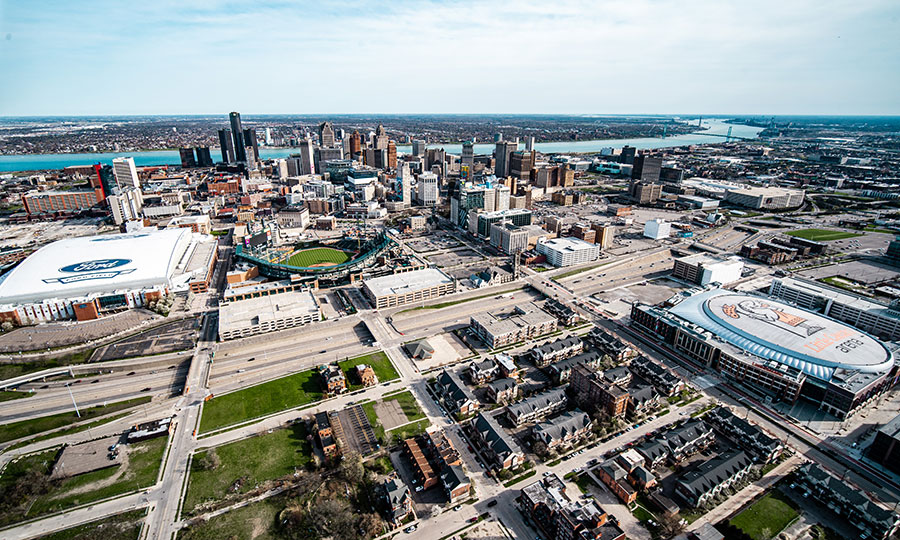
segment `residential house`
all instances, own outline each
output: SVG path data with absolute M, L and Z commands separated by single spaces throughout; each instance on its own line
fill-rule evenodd
M 459 500 L 467 498 L 470 493 L 471 483 L 460 465 L 451 465 L 443 469 L 441 473 L 441 482 L 446 496 L 451 505 Z
M 433 386 L 441 402 L 450 413 L 464 416 L 474 412 L 478 409 L 479 405 L 475 397 L 457 375 L 451 371 L 443 370 L 438 376 Z
M 681 392 L 685 387 L 684 381 L 661 365 L 654 362 L 645 356 L 640 356 L 633 359 L 629 367 L 635 373 L 652 384 L 661 395 L 668 396 L 672 396 Z
M 487 396 L 492 402 L 500 404 L 511 402 L 515 400 L 518 390 L 518 386 L 516 380 L 511 378 L 501 378 L 488 383 L 486 393 Z
M 844 521 L 858 530 L 861 538 L 870 538 L 874 540 L 888 540 L 900 529 L 900 515 L 897 511 L 884 508 L 878 504 L 863 491 L 832 475 L 815 463 L 806 463 L 797 470 L 797 484 L 809 491 L 811 498 L 819 502 Z
M 752 460 L 742 451 L 737 451 L 720 455 L 705 462 L 694 469 L 684 474 L 676 481 L 675 494 L 692 507 L 699 507 L 729 487 L 743 480 L 751 468 Z
M 668 458 L 671 463 L 677 463 L 687 457 L 703 450 L 715 441 L 715 436 L 713 430 L 701 420 L 693 419 L 678 427 L 668 431 L 662 436 L 661 441 L 667 448 L 669 454 Z
M 547 416 L 564 410 L 567 406 L 568 400 L 566 393 L 566 389 L 563 387 L 553 389 L 527 398 L 517 403 L 508 406 L 505 412 L 505 416 L 513 425 L 518 426 L 524 423 L 536 421 L 541 419 Z
M 593 500 L 573 500 L 568 497 L 565 485 L 556 474 L 551 474 L 523 488 L 517 500 L 520 511 L 531 519 L 547 538 L 558 540 L 625 540 L 625 533 L 613 521 L 608 519 L 607 513 Z
M 767 434 L 759 427 L 735 415 L 729 408 L 721 406 L 709 411 L 702 419 L 717 431 L 738 445 L 745 451 L 757 462 L 770 463 L 780 456 L 784 447 L 780 440 Z
M 599 328 L 595 327 L 583 338 L 593 347 L 604 355 L 609 357 L 614 363 L 623 363 L 635 356 L 636 352 L 631 346 L 625 343 L 611 334 Z
M 553 380 L 555 384 L 561 384 L 568 381 L 573 367 L 579 365 L 584 365 L 591 369 L 597 369 L 602 364 L 602 356 L 597 351 L 588 351 L 553 363 L 546 368 L 546 372 Z
M 591 410 L 595 407 L 601 407 L 614 417 L 623 416 L 626 412 L 629 395 L 627 391 L 616 385 L 608 383 L 601 374 L 592 370 L 584 365 L 576 365 L 572 369 L 569 379 L 569 386 L 576 402 L 582 407 Z
M 396 476 L 392 476 L 382 483 L 383 497 L 388 510 L 388 521 L 395 527 L 399 526 L 403 521 L 412 511 L 411 499 L 407 485 L 400 480 Z
M 414 341 L 403 345 L 403 347 L 411 358 L 415 360 L 428 360 L 432 358 L 434 353 L 434 348 L 427 342 L 429 341 L 423 339 L 423 340 Z
M 357 378 L 364 387 L 378 385 L 378 379 L 372 367 L 365 364 L 359 364 L 355 369 Z
M 519 446 L 497 423 L 491 416 L 483 412 L 477 415 L 471 425 L 475 435 L 475 441 L 482 449 L 487 458 L 492 461 L 496 469 L 508 469 L 517 467 L 525 461 L 524 453 Z
M 631 384 L 633 377 L 631 372 L 626 366 L 618 366 L 613 368 L 603 371 L 602 376 L 609 384 L 614 384 L 624 388 L 626 388 Z
M 417 491 L 426 490 L 432 487 L 438 483 L 439 479 L 436 473 L 427 458 L 419 442 L 414 438 L 404 440 L 402 454 L 409 460 L 414 476 L 414 482 Z
M 592 422 L 589 415 L 579 410 L 575 410 L 561 414 L 551 420 L 540 423 L 534 426 L 532 435 L 535 441 L 543 442 L 549 450 L 571 446 L 587 437 L 591 432 Z
M 335 364 L 324 364 L 319 366 L 319 374 L 322 379 L 324 392 L 327 395 L 333 395 L 343 393 L 346 389 L 346 378 L 342 370 Z
M 473 385 L 479 385 L 494 380 L 499 373 L 500 369 L 498 365 L 493 361 L 488 359 L 481 362 L 473 362 L 467 367 L 466 372 Z
M 614 459 L 609 459 L 594 470 L 601 481 L 605 483 L 616 496 L 626 504 L 630 504 L 636 500 L 637 493 L 628 481 L 628 472 Z
M 645 386 L 638 388 L 629 390 L 629 398 L 626 409 L 627 416 L 634 417 L 643 415 L 653 411 L 658 407 L 659 403 L 658 394 L 652 386 Z
M 500 371 L 500 377 L 507 378 L 512 378 L 516 379 L 520 378 L 521 374 L 512 357 L 504 354 L 496 354 L 494 359 L 498 366 Z
M 324 455 L 328 460 L 338 455 L 340 451 L 334 432 L 333 423 L 341 424 L 337 413 L 330 413 L 322 411 L 315 415 L 316 433 Z
M 584 345 L 581 339 L 576 336 L 564 337 L 532 349 L 529 354 L 537 367 L 541 368 L 545 367 L 554 362 L 570 357 L 583 351 Z

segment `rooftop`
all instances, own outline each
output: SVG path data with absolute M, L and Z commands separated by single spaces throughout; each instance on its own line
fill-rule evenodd
M 430 268 L 364 280 L 364 285 L 377 297 L 388 295 L 401 295 L 441 285 L 454 283 L 452 279 L 439 270 Z
M 278 294 L 249 299 L 223 304 L 219 310 L 219 328 L 221 332 L 255 326 L 265 322 L 302 316 L 311 315 L 315 318 L 319 313 L 319 305 L 310 291 L 292 291 Z

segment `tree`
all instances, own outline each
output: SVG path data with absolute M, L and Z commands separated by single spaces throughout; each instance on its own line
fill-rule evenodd
M 365 479 L 366 473 L 361 457 L 358 455 L 353 455 L 351 456 L 346 456 L 339 466 L 337 471 L 339 476 L 347 482 L 353 485 L 356 485 L 360 483 Z
M 13 329 L 14 325 L 9 321 L 3 321 L 0 325 L 0 329 L 2 329 L 2 331 L 7 332 Z
M 681 519 L 677 515 L 669 514 L 663 514 L 659 521 L 659 527 L 661 535 L 665 538 L 672 538 L 681 534 L 685 529 L 684 525 L 681 523 Z
M 768 527 L 763 527 L 760 531 L 760 535 L 764 540 L 768 540 L 772 537 L 772 533 L 770 528 Z
M 534 453 L 543 458 L 547 456 L 548 448 L 546 444 L 542 441 L 537 441 L 531 446 Z
M 197 458 L 197 466 L 204 471 L 212 471 L 217 469 L 221 465 L 221 461 L 216 452 L 215 448 L 211 448 L 200 456 Z

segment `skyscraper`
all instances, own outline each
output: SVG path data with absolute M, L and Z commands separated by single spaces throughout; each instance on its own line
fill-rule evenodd
M 398 169 L 397 176 L 397 180 L 399 184 L 399 188 L 404 206 L 409 207 L 411 204 L 411 187 L 412 175 L 410 171 L 409 164 L 404 162 Z
M 211 156 L 209 147 L 195 147 L 196 157 L 196 162 L 199 167 L 211 167 L 213 164 Z
M 319 142 L 321 146 L 326 147 L 330 147 L 334 146 L 335 140 L 333 125 L 330 121 L 326 121 L 319 125 Z
M 196 166 L 196 162 L 194 156 L 194 150 L 191 148 L 180 148 L 179 151 L 181 163 L 182 168 L 191 168 Z
M 525 138 L 525 150 L 529 151 L 530 152 L 534 150 L 535 138 L 536 137 L 530 136 Z
M 517 144 L 511 141 L 502 141 L 497 142 L 495 149 L 495 158 L 496 162 L 495 169 L 495 175 L 502 178 L 508 176 L 510 173 L 509 165 L 510 161 L 510 154 L 517 150 Z
M 468 174 L 470 177 L 474 169 L 474 145 L 472 141 L 467 141 L 462 144 L 461 167 L 467 167 Z
M 385 129 L 382 124 L 379 124 L 376 129 L 375 136 L 375 142 L 374 146 L 376 150 L 380 150 L 387 149 L 388 143 L 388 137 L 386 133 Z
M 430 172 L 426 172 L 419 175 L 417 186 L 417 196 L 418 202 L 424 206 L 434 206 L 437 204 L 439 188 L 438 187 L 438 178 L 436 174 Z
M 662 164 L 662 159 L 659 157 L 652 157 L 645 154 L 641 154 L 636 156 L 633 161 L 632 179 L 647 183 L 655 183 L 659 181 Z
M 309 139 L 305 139 L 300 142 L 301 160 L 299 174 L 304 175 L 315 174 L 316 170 L 314 160 L 315 155 L 312 141 Z
M 636 148 L 631 146 L 624 146 L 620 154 L 619 159 L 620 163 L 628 164 L 632 164 L 634 161 L 636 150 Z
M 252 147 L 255 159 L 259 159 L 259 150 L 258 141 L 256 135 L 255 129 L 249 128 L 243 130 L 243 142 L 246 147 Z
M 140 183 L 133 158 L 129 157 L 113 158 L 113 170 L 117 185 L 121 191 L 127 187 L 140 188 Z
M 350 138 L 350 151 L 351 157 L 361 153 L 361 137 L 358 131 L 354 131 Z
M 221 129 L 218 130 L 222 159 L 226 164 L 235 162 L 235 158 L 234 145 L 230 129 Z
M 244 136 L 242 127 L 240 114 L 237 112 L 231 112 L 229 115 L 230 122 L 233 141 L 234 155 L 235 161 L 240 162 L 246 162 L 246 153 L 244 147 Z
M 426 146 L 426 142 L 420 139 L 412 140 L 412 154 L 415 156 L 422 156 L 425 154 Z
M 395 169 L 397 165 L 397 150 L 396 145 L 393 140 L 389 140 L 387 144 L 387 168 Z

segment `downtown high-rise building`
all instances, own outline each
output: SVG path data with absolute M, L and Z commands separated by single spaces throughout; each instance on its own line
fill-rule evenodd
M 466 179 L 471 179 L 474 169 L 474 143 L 471 141 L 467 141 L 462 144 L 461 165 L 461 173 L 464 169 L 466 172 Z
M 495 175 L 499 178 L 507 177 L 510 173 L 510 154 L 517 150 L 517 143 L 512 141 L 501 141 L 497 142 L 495 148 L 495 167 L 494 169 Z
M 140 188 L 140 183 L 133 158 L 129 157 L 113 158 L 113 170 L 117 186 L 121 191 L 127 187 Z
M 299 143 L 300 153 L 299 174 L 301 175 L 316 174 L 314 147 L 311 139 L 305 139 Z
M 417 156 L 422 156 L 425 154 L 426 146 L 426 140 L 417 139 L 412 141 L 412 155 Z
M 376 129 L 375 133 L 374 144 L 374 148 L 377 150 L 383 150 L 387 149 L 388 143 L 388 137 L 385 129 L 383 125 L 379 124 Z
M 254 161 L 259 159 L 259 147 L 255 129 L 251 128 L 243 129 L 243 142 L 246 148 L 253 148 Z M 246 154 L 245 157 L 246 160 Z
M 362 141 L 361 136 L 358 131 L 354 131 L 350 138 L 350 157 L 355 156 L 361 153 L 362 145 Z
M 439 191 L 438 182 L 438 176 L 430 172 L 425 172 L 419 175 L 417 183 L 417 199 L 420 204 L 424 206 L 434 206 L 437 204 Z
M 220 148 L 221 149 L 222 161 L 227 164 L 235 162 L 235 157 L 234 144 L 230 129 L 220 129 L 218 132 Z
M 319 144 L 324 147 L 333 147 L 335 143 L 335 136 L 333 126 L 330 121 L 325 121 L 319 125 L 318 132 L 319 130 Z
M 246 162 L 246 153 L 245 149 L 243 128 L 242 127 L 240 113 L 232 111 L 229 115 L 231 130 L 231 134 L 233 139 L 234 157 L 234 161 L 239 162 Z

